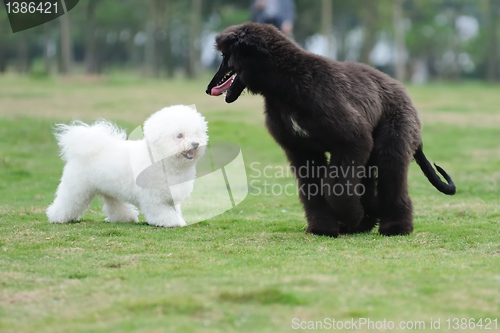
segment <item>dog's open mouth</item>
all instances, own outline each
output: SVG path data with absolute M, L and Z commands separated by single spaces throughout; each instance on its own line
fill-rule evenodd
M 228 56 L 224 56 L 224 58 L 217 72 L 207 87 L 206 92 L 208 95 L 215 96 L 225 95 L 225 100 L 227 103 L 231 103 L 235 101 L 240 95 L 246 86 L 242 80 L 242 74 L 237 72 L 234 68 L 228 65 Z
M 223 78 L 218 82 L 216 86 L 211 89 L 211 95 L 214 96 L 219 96 L 227 92 L 233 83 L 237 75 L 235 71 L 234 70 L 230 70 L 229 72 L 225 74 Z
M 195 149 L 191 149 L 186 151 L 182 153 L 181 153 L 185 158 L 190 160 L 194 158 L 195 154 Z

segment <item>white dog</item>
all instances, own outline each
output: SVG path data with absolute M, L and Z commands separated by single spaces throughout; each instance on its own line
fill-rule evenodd
M 103 120 L 90 125 L 78 121 L 70 125 L 59 124 L 56 135 L 61 151 L 62 158 L 66 163 L 55 200 L 47 209 L 47 216 L 51 223 L 64 223 L 78 220 L 89 208 L 94 197 L 98 196 L 104 203 L 103 209 L 109 222 L 138 222 L 138 212 L 136 207 L 140 208 L 147 222 L 152 225 L 168 227 L 186 226 L 180 210 L 180 203 L 191 194 L 196 173 L 196 162 L 204 154 L 208 139 L 205 118 L 190 106 L 177 105 L 160 110 L 148 118 L 144 124 L 144 138 L 140 140 L 126 140 L 126 133 L 111 123 Z M 161 173 L 149 172 L 149 179 L 161 185 L 154 188 L 146 188 L 138 186 L 136 171 L 152 165 L 149 170 L 155 169 Z

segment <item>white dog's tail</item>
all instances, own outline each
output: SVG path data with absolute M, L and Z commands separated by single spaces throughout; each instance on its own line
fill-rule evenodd
M 93 124 L 89 125 L 80 121 L 75 121 L 69 125 L 65 124 L 59 124 L 55 125 L 55 135 L 61 150 L 60 154 L 63 160 L 68 161 L 78 157 L 82 157 L 98 153 L 103 148 L 113 142 L 126 139 L 126 133 L 114 124 L 100 119 Z

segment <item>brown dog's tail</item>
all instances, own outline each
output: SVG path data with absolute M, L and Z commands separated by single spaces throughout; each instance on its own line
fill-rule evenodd
M 427 159 L 423 152 L 421 143 L 417 149 L 414 155 L 415 160 L 432 185 L 441 192 L 447 195 L 454 195 L 456 192 L 456 188 L 451 178 L 442 168 L 435 164 L 434 165 L 439 173 L 444 177 L 447 183 L 443 182 L 438 175 L 431 164 Z

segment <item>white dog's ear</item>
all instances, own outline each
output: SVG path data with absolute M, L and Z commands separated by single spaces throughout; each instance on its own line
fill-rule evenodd
M 194 104 L 190 105 L 188 105 L 188 107 L 195 111 L 197 111 L 196 105 Z

